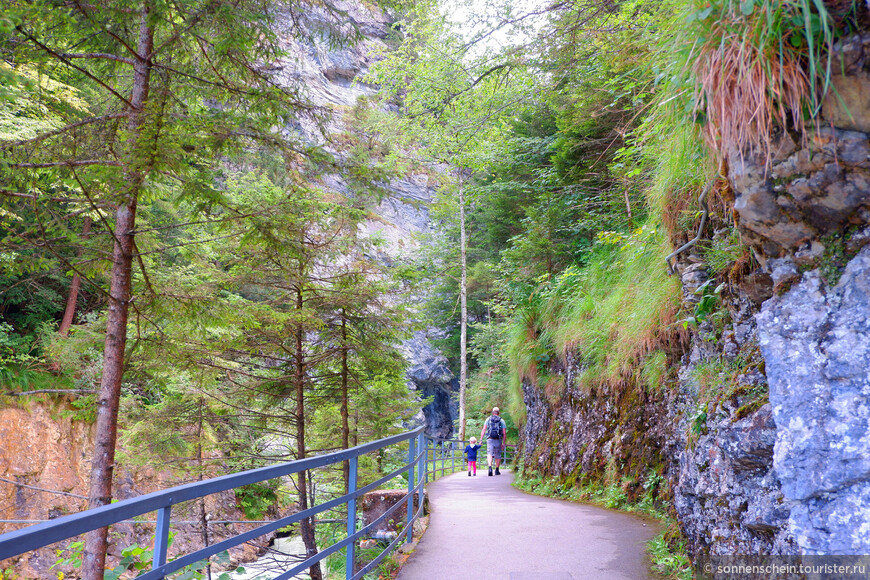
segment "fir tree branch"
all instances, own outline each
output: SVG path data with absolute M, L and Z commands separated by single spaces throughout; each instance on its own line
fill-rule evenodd
M 68 198 L 47 196 L 43 196 L 36 194 L 29 194 L 0 189 L 0 195 L 4 196 L 35 200 L 44 201 L 79 203 L 90 203 L 91 200 L 84 198 Z
M 133 107 L 132 103 L 104 81 L 98 78 L 91 72 L 77 65 L 57 52 L 41 42 L 19 25 L 15 29 L 28 40 L 52 56 L 56 58 L 68 66 L 80 72 L 101 86 L 132 109 Z
M 127 64 L 132 66 L 135 65 L 135 61 L 131 59 L 108 53 L 59 53 L 59 56 L 68 59 L 104 59 L 111 60 Z
M 2 395 L 16 397 L 28 395 L 43 394 L 49 393 L 52 394 L 93 394 L 96 392 L 92 389 L 39 389 L 37 390 L 18 392 L 7 391 L 2 393 Z M 1 478 L 0 481 L 8 481 Z
M 42 141 L 73 129 L 95 123 L 116 119 L 129 117 L 129 113 L 118 113 L 97 117 L 88 118 L 78 122 L 70 124 L 58 129 L 43 134 L 36 137 L 15 142 L 0 144 L 0 150 L 4 149 L 8 149 Z
M 102 9 L 100 7 L 88 4 L 83 4 L 77 0 L 73 0 L 73 5 L 78 8 L 79 12 L 101 31 L 109 36 L 123 47 L 137 60 L 144 58 L 131 46 L 127 42 L 112 31 L 106 24 L 95 21 L 90 11 L 96 11 Z M 115 9 L 127 14 L 136 14 L 140 11 L 136 9 Z
M 32 168 L 30 169 L 41 168 L 68 167 L 78 167 L 98 165 L 121 167 L 124 165 L 120 161 L 102 160 L 68 160 L 52 162 L 32 163 L 13 163 L 9 164 L 10 167 L 19 168 Z

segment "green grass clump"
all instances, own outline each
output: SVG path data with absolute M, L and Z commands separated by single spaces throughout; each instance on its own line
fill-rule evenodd
M 741 241 L 739 233 L 735 227 L 728 231 L 728 235 L 723 237 L 711 240 L 703 245 L 703 256 L 708 268 L 709 272 L 714 275 L 725 271 L 748 253 L 748 247 Z
M 551 287 L 542 290 L 519 309 L 509 334 L 508 347 L 514 381 L 512 392 L 521 400 L 518 390 L 522 380 L 530 381 L 545 389 L 549 398 L 556 399 L 564 387 L 547 374 L 552 359 L 573 350 L 581 354 L 584 369 L 578 380 L 590 385 L 598 382 L 622 380 L 647 355 L 654 351 L 662 335 L 669 332 L 679 308 L 680 288 L 679 278 L 667 276 L 664 258 L 671 250 L 661 231 L 648 224 L 613 244 L 601 244 L 589 264 L 582 272 L 558 278 Z M 663 355 L 657 355 L 656 359 L 648 364 L 647 381 L 658 382 L 664 374 Z
M 701 125 L 708 145 L 718 154 L 753 151 L 763 153 L 770 159 L 773 129 L 792 127 L 804 135 L 807 120 L 814 119 L 821 107 L 821 99 L 830 87 L 835 30 L 832 17 L 823 0 L 695 0 L 675 3 L 675 16 L 669 24 L 671 32 L 660 56 L 662 63 L 671 69 L 671 92 L 681 95 L 691 117 Z M 854 17 L 854 6 L 850 14 L 838 15 L 847 18 Z
M 666 529 L 647 544 L 647 550 L 650 556 L 654 570 L 665 578 L 676 580 L 689 580 L 693 579 L 692 563 L 688 556 L 683 539 L 674 536 L 679 534 L 676 522 L 672 520 L 666 520 Z
M 663 388 L 668 372 L 668 363 L 667 354 L 662 350 L 655 350 L 644 359 L 640 368 L 640 381 L 646 388 L 648 392 L 657 392 Z
M 610 248 L 601 252 L 589 268 L 587 280 L 582 293 L 572 297 L 554 334 L 557 347 L 562 353 L 572 348 L 580 352 L 587 367 L 587 373 L 603 381 L 620 380 L 644 356 L 654 349 L 660 336 L 673 321 L 679 306 L 680 287 L 678 278 L 669 277 L 664 267 L 664 258 L 671 250 L 660 232 L 654 228 L 641 228 L 619 248 Z

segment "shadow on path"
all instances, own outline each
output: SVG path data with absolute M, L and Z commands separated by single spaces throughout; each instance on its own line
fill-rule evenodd
M 428 529 L 398 575 L 399 580 L 540 580 L 617 579 L 634 580 L 654 577 L 649 572 L 644 544 L 659 532 L 656 524 L 636 517 L 591 506 L 527 494 L 511 487 L 513 472 L 503 471 L 501 476 L 488 477 L 485 468 L 472 478 L 464 472 L 445 477 L 427 486 L 432 511 Z

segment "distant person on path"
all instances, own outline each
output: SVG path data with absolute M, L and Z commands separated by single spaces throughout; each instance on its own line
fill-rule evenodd
M 495 458 L 495 475 L 500 475 L 499 467 L 502 459 L 502 455 L 504 448 L 504 442 L 506 438 L 506 426 L 505 422 L 500 416 L 500 411 L 498 407 L 493 407 L 491 416 L 484 423 L 481 433 L 481 439 L 486 438 L 487 444 L 487 458 L 489 470 L 488 475 L 493 476 L 493 458 Z
M 472 476 L 472 470 L 474 476 L 476 476 L 477 456 L 478 450 L 482 447 L 477 442 L 476 438 L 472 437 L 470 439 L 470 444 L 465 448 L 464 452 L 466 455 L 466 460 L 468 464 L 468 476 Z

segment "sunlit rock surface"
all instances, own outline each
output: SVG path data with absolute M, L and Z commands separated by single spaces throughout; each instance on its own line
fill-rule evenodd
M 778 426 L 774 457 L 774 463 L 786 497 L 798 503 L 789 520 L 798 542 L 805 553 L 862 554 L 870 552 L 870 248 L 864 248 L 847 266 L 835 287 L 829 287 L 816 271 L 807 272 L 789 291 L 767 302 L 758 318 L 774 416 Z
M 300 14 L 283 13 L 283 45 L 289 55 L 270 65 L 276 81 L 288 87 L 302 87 L 302 93 L 315 105 L 322 108 L 322 127 L 312 118 L 300 116 L 292 130 L 298 131 L 306 140 L 320 144 L 340 159 L 344 153 L 326 138 L 354 129 L 346 120 L 359 98 L 374 95 L 375 88 L 361 81 L 379 51 L 386 47 L 391 25 L 389 17 L 376 7 L 361 2 L 340 0 L 331 6 L 345 14 L 338 23 L 323 7 L 309 6 Z M 420 244 L 419 236 L 432 231 L 428 208 L 434 196 L 435 181 L 428 173 L 417 173 L 394 178 L 380 185 L 385 195 L 370 208 L 372 217 L 362 226 L 367 234 L 384 242 L 381 258 L 387 261 L 400 261 L 416 254 Z M 449 438 L 453 430 L 452 424 L 456 414 L 451 398 L 456 382 L 443 357 L 428 340 L 426 333 L 418 333 L 401 347 L 411 367 L 408 374 L 409 386 L 423 398 L 433 397 L 418 419 L 426 424 L 427 435 L 437 438 Z M 320 186 L 350 198 L 360 196 L 343 174 L 335 173 L 321 176 Z

